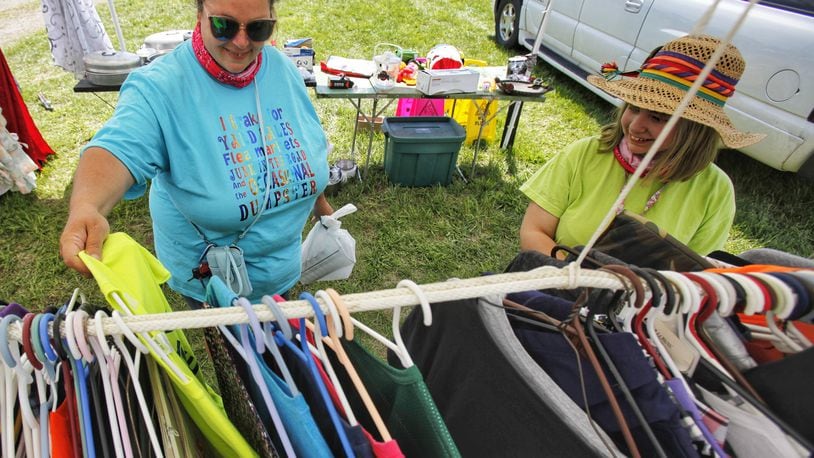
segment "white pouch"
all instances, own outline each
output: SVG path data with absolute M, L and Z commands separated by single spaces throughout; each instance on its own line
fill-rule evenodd
M 358 210 L 353 204 L 347 204 L 330 215 L 320 217 L 308 234 L 302 245 L 302 272 L 300 280 L 301 284 L 308 284 L 320 280 L 334 280 L 345 279 L 349 277 L 356 262 L 355 248 L 356 244 L 354 239 L 347 230 L 341 228 L 340 218 Z

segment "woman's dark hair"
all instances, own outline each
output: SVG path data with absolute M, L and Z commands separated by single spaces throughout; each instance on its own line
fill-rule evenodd
M 716 159 L 721 142 L 719 134 L 711 127 L 696 122 L 681 118 L 674 128 L 674 140 L 671 146 L 654 157 L 652 161 L 652 168 L 647 177 L 655 177 L 663 182 L 676 181 L 686 181 L 706 167 Z M 625 103 L 617 109 L 612 123 L 602 126 L 599 139 L 600 145 L 599 152 L 610 153 L 619 143 L 624 135 L 622 130 L 621 121 L 622 115 L 629 105 Z
M 197 11 L 200 12 L 202 11 L 205 0 L 196 0 L 196 3 Z M 270 11 L 272 13 L 272 17 L 274 17 L 273 12 L 274 14 L 274 5 L 276 2 L 276 0 L 268 0 Z

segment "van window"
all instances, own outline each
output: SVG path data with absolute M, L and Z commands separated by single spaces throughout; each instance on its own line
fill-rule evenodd
M 759 3 L 763 5 L 793 12 L 810 16 L 814 16 L 814 3 L 810 0 L 766 0 Z

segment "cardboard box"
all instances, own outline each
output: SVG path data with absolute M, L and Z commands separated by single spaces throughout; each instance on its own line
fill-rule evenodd
M 473 70 L 463 68 L 461 69 L 422 70 L 418 73 L 416 87 L 422 93 L 428 95 L 436 95 L 477 92 L 479 73 Z
M 315 51 L 310 48 L 289 47 L 285 47 L 281 50 L 294 62 L 297 67 L 305 68 L 309 71 L 313 71 L 313 69 L 315 58 Z

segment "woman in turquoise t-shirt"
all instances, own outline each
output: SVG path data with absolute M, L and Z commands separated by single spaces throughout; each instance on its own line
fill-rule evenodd
M 686 36 L 667 43 L 652 54 L 638 71 L 624 74 L 627 78 L 612 82 L 597 76 L 588 77 L 591 83 L 625 102 L 612 123 L 603 127 L 599 136 L 577 141 L 549 161 L 519 188 L 531 199 L 520 229 L 521 249 L 538 251 L 548 254 L 556 244 L 571 246 L 586 244 L 616 200 L 622 188 L 646 154 L 720 42 L 712 36 Z M 730 45 L 664 142 L 642 177 L 623 202 L 622 208 L 644 216 L 698 253 L 705 254 L 723 247 L 734 217 L 735 207 L 733 187 L 725 173 L 712 163 L 722 142 L 728 148 L 739 148 L 758 142 L 764 135 L 738 132 L 722 110 L 744 70 L 745 62 L 737 49 Z
M 142 196 L 150 182 L 150 210 L 157 257 L 171 273 L 169 287 L 186 297 L 200 302 L 205 298 L 204 282 L 191 278 L 208 245 L 239 247 L 250 282 L 241 282 L 239 286 L 253 285 L 253 292 L 244 295 L 257 302 L 261 296 L 287 292 L 300 277 L 301 233 L 311 213 L 320 216 L 334 212 L 322 193 L 328 182 L 328 141 L 300 74 L 288 57 L 267 43 L 275 27 L 274 0 L 197 0 L 197 22 L 191 38 L 168 54 L 132 72 L 122 86 L 115 113 L 84 149 L 75 175 L 69 215 L 59 244 L 65 264 L 87 275 L 88 271 L 77 255 L 82 249 L 98 259 L 109 230 L 107 215 L 122 198 L 131 199 Z M 240 265 L 222 256 L 224 266 Z

